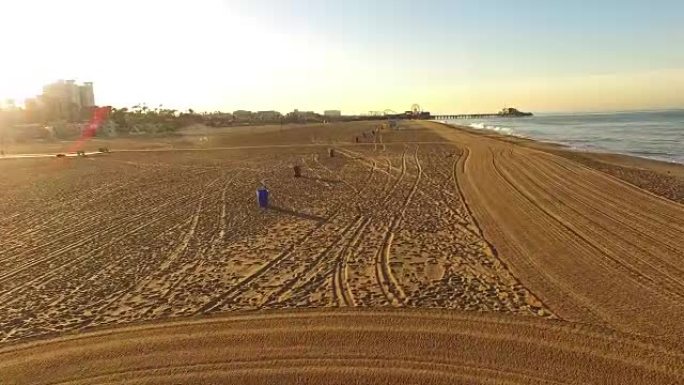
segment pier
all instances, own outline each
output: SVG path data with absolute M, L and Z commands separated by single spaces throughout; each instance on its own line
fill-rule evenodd
M 503 109 L 497 113 L 473 114 L 445 114 L 430 116 L 431 119 L 436 120 L 444 120 L 467 119 L 476 119 L 496 117 L 509 118 L 522 117 L 526 117 L 533 116 L 533 114 L 529 112 L 524 112 L 520 111 L 515 108 L 508 107 Z
M 488 113 L 484 114 L 458 114 L 438 115 L 434 115 L 429 118 L 436 120 L 445 120 L 466 119 L 476 119 L 496 117 L 512 117 L 509 115 L 504 115 L 497 113 Z

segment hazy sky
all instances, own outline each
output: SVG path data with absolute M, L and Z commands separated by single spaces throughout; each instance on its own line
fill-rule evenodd
M 168 1 L 128 0 L 106 1 L 2 0 L 0 4 L 0 98 L 12 97 L 19 101 L 39 93 L 43 84 L 60 78 L 94 82 L 97 104 L 127 106 L 139 103 L 197 110 L 274 109 L 285 112 L 296 108 L 309 110 L 338 109 L 348 112 L 391 109 L 402 111 L 416 103 L 433 112 L 490 112 L 509 105 L 532 111 L 587 111 L 684 107 L 684 1 L 532 0 L 507 1 L 405 0 L 223 0 Z

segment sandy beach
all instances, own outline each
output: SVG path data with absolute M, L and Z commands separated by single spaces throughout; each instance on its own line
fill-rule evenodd
M 684 166 L 610 154 L 579 153 L 557 146 L 422 121 L 405 121 L 397 129 L 379 128 L 380 122 L 364 122 L 187 130 L 173 137 L 115 139 L 86 143 L 87 152 L 107 144 L 113 153 L 81 158 L 0 159 L 0 384 L 91 383 L 295 383 L 305 378 L 317 383 L 485 383 L 526 384 L 530 383 L 675 384 L 684 379 Z M 70 142 L 15 148 L 14 153 L 64 152 Z M 270 208 L 259 209 L 254 190 L 263 183 L 270 190 Z M 302 178 L 293 177 L 293 165 L 302 166 Z

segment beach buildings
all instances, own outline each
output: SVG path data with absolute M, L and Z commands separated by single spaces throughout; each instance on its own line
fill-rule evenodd
M 237 111 L 233 111 L 233 117 L 235 121 L 249 121 L 252 119 L 253 115 L 254 114 L 250 111 L 244 110 L 235 110 Z
M 280 112 L 272 110 L 268 110 L 270 111 L 259 111 L 255 113 L 255 120 L 263 122 L 275 122 L 280 121 L 283 117 L 283 116 Z
M 26 99 L 24 103 L 27 115 L 32 120 L 39 119 L 62 120 L 74 121 L 78 120 L 93 107 L 96 106 L 93 86 L 93 82 L 86 82 L 81 85 L 77 84 L 74 80 L 58 80 L 58 81 L 44 86 L 42 94 L 32 98 Z

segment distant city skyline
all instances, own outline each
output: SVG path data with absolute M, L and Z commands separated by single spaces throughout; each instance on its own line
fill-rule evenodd
M 18 105 L 42 92 L 42 86 L 63 78 L 96 83 L 98 105 L 129 106 L 141 103 L 175 109 L 204 111 L 263 110 L 341 110 L 346 114 L 388 110 L 403 111 L 415 103 L 434 113 L 464 113 L 495 112 L 506 106 L 534 112 L 603 111 L 684 108 L 684 50 L 683 1 L 605 1 L 556 3 L 536 1 L 377 1 L 370 3 L 358 0 L 305 2 L 292 0 L 234 1 L 209 0 L 200 2 L 174 0 L 162 2 L 125 0 L 114 2 L 16 0 L 0 4 L 4 21 L 0 26 L 4 58 L 0 65 L 0 99 L 14 98 Z

